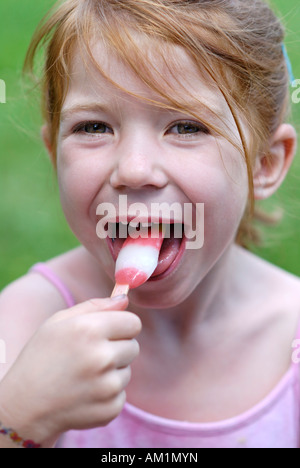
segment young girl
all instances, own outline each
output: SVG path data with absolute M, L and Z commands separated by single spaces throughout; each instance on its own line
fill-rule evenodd
M 300 370 L 293 356 L 293 341 L 300 337 L 300 280 L 258 258 L 244 249 L 251 237 L 255 200 L 269 198 L 283 182 L 296 152 L 296 135 L 292 126 L 285 123 L 289 101 L 288 76 L 283 50 L 284 29 L 263 0 L 84 0 L 63 0 L 37 30 L 27 55 L 26 67 L 32 69 L 37 50 L 46 43 L 46 60 L 43 79 L 44 139 L 58 178 L 62 206 L 69 225 L 83 246 L 31 269 L 29 273 L 4 290 L 0 299 L 0 330 L 7 349 L 7 363 L 0 366 L 0 446 L 91 447 L 297 448 L 300 432 Z M 124 297 L 110 298 L 114 283 L 116 248 L 123 240 L 101 239 L 96 233 L 98 206 L 109 202 L 118 212 L 121 195 L 127 195 L 129 218 L 131 205 L 138 202 L 150 210 L 151 203 L 190 204 L 196 212 L 198 202 L 205 205 L 205 238 L 203 248 L 182 250 L 183 242 L 169 241 L 173 247 L 172 265 Z M 171 218 L 160 220 L 167 224 L 177 221 Z M 145 212 L 138 218 L 145 223 Z

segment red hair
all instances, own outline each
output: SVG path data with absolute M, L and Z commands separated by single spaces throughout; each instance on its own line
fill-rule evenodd
M 156 50 L 160 53 L 169 69 L 173 69 L 169 44 L 181 46 L 189 55 L 201 74 L 205 72 L 221 92 L 230 109 L 239 132 L 240 143 L 233 141 L 231 136 L 201 119 L 207 126 L 228 139 L 241 153 L 247 164 L 249 184 L 249 205 L 238 233 L 238 242 L 244 245 L 256 236 L 251 223 L 254 211 L 252 166 L 257 154 L 261 152 L 268 156 L 268 140 L 286 117 L 289 102 L 288 73 L 282 50 L 284 31 L 282 24 L 265 2 L 260 0 L 80 0 L 66 0 L 57 4 L 43 20 L 35 33 L 27 53 L 24 69 L 33 72 L 36 53 L 40 46 L 46 46 L 45 64 L 42 79 L 42 106 L 44 118 L 48 125 L 53 155 L 55 161 L 61 110 L 68 90 L 72 60 L 78 47 L 87 68 L 92 65 L 105 76 L 100 64 L 95 62 L 91 49 L 93 40 L 101 40 L 106 47 L 129 66 L 142 81 L 164 99 L 164 104 L 158 100 L 152 104 L 184 111 L 197 117 L 193 109 L 181 95 L 178 99 L 159 72 L 148 59 L 144 49 L 136 39 L 137 35 L 155 43 Z M 242 128 L 242 120 L 250 131 L 250 140 L 248 146 Z

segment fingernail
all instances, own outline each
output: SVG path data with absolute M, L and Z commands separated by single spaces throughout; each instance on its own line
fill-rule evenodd
M 121 295 L 120 295 L 110 298 L 115 301 L 120 301 L 125 299 L 126 297 L 127 299 L 127 295 L 125 294 Z

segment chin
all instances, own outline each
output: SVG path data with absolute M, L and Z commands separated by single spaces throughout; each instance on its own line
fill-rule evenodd
M 195 289 L 195 286 L 181 284 L 180 288 L 173 283 L 168 286 L 160 284 L 159 287 L 153 283 L 147 283 L 139 288 L 134 289 L 129 292 L 129 300 L 132 305 L 146 309 L 164 309 L 164 310 L 176 307 L 183 303 L 188 299 Z

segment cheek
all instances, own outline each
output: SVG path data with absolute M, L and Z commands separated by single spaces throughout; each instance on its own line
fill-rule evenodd
M 214 243 L 213 247 L 218 250 L 234 241 L 248 202 L 248 179 L 243 175 L 237 180 L 233 180 L 228 176 L 215 187 L 215 192 L 210 198 L 211 204 L 207 203 L 205 231 L 206 235 L 206 240 L 209 244 L 211 238 Z
M 189 171 L 186 170 L 181 172 L 182 176 L 179 181 L 179 184 L 193 203 L 205 203 L 217 210 L 222 207 L 227 207 L 230 211 L 230 207 L 234 211 L 242 209 L 248 196 L 249 189 L 248 184 L 247 171 L 246 167 L 240 166 L 239 171 L 232 172 L 228 166 L 215 167 L 211 166 L 203 167 Z
M 77 210 L 81 211 L 87 208 L 87 204 L 92 201 L 95 196 L 101 188 L 107 177 L 104 162 L 100 161 L 95 151 L 82 150 L 75 145 L 67 141 L 62 143 L 59 149 L 57 163 L 58 181 L 61 194 L 62 200 L 67 206 L 74 206 Z
M 181 179 L 182 187 L 190 201 L 194 204 L 199 203 L 203 203 L 205 216 L 204 220 L 205 234 L 205 243 L 213 242 L 216 245 L 222 244 L 234 238 L 239 226 L 247 205 L 249 189 L 248 188 L 248 178 L 246 164 L 241 160 L 241 156 L 237 155 L 239 159 L 228 156 L 226 161 L 219 160 L 219 162 L 202 164 L 195 170 L 196 165 L 193 166 L 194 170 L 189 170 L 188 167 L 182 172 L 183 176 Z
M 73 230 L 81 230 L 83 225 L 86 230 L 87 226 L 86 223 L 90 221 L 90 209 L 93 201 L 101 189 L 106 179 L 105 169 L 103 166 L 99 169 L 99 163 L 93 156 L 89 157 L 80 153 L 78 149 L 73 151 L 70 146 L 65 145 L 65 148 L 60 150 L 58 154 L 57 169 L 58 182 L 62 207 L 68 222 Z

